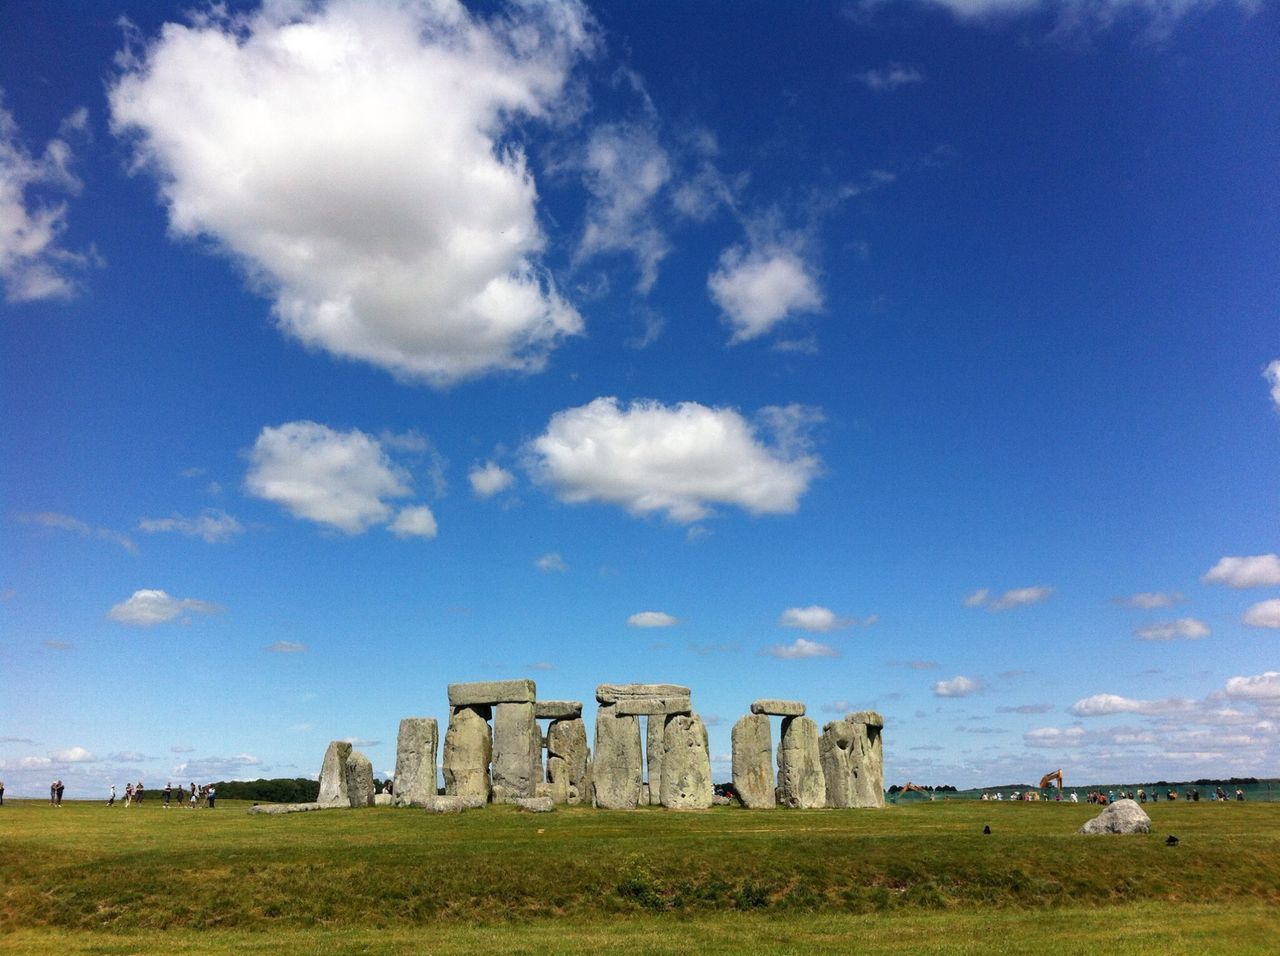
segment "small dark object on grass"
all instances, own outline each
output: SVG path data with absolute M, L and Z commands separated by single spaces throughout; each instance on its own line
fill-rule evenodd
M 1179 838 L 1173 835 L 1170 835 L 1165 842 L 1169 846 L 1175 846 L 1179 844 Z
M 989 825 L 984 825 L 983 831 L 984 835 L 991 835 L 991 829 Z

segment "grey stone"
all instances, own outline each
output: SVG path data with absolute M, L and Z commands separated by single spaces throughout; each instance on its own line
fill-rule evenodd
M 844 719 L 851 723 L 860 723 L 879 728 L 883 728 L 884 724 L 884 718 L 880 713 L 873 711 L 868 710 L 849 713 Z
M 826 790 L 818 744 L 818 729 L 816 723 L 808 717 L 784 718 L 778 754 L 778 803 L 790 808 L 813 809 L 825 806 Z
M 375 793 L 374 800 L 374 806 L 394 806 L 394 799 L 393 794 L 385 793 Z
M 534 705 L 530 702 L 497 704 L 494 709 L 492 766 L 493 802 L 506 803 L 516 798 L 533 798 L 537 783 L 542 779 L 541 750 L 541 734 L 534 717 Z
M 326 807 L 351 807 L 351 802 L 348 787 L 347 760 L 352 751 L 352 745 L 348 742 L 335 740 L 330 743 L 324 755 L 320 777 L 320 787 L 317 802 Z
M 618 700 L 615 706 L 618 715 L 647 716 L 656 716 L 663 717 L 675 714 L 692 714 L 691 698 L 687 696 L 681 697 L 647 697 L 625 698 Z
M 400 806 L 423 806 L 437 794 L 437 768 L 438 724 L 434 718 L 408 717 L 401 720 L 398 731 L 396 764 L 394 778 L 394 804 Z
M 443 773 L 446 795 L 488 801 L 490 793 L 489 765 L 492 755 L 492 739 L 488 722 L 472 707 L 459 707 L 453 711 L 446 734 L 443 750 Z
M 831 808 L 850 808 L 858 806 L 855 784 L 855 776 L 859 755 L 859 738 L 861 728 L 843 719 L 826 723 L 819 744 L 819 752 L 825 783 L 826 805 Z
M 541 797 L 517 797 L 508 801 L 524 811 L 538 813 L 552 812 L 556 808 L 551 797 L 543 796 Z
M 751 713 L 755 715 L 771 715 L 787 717 L 805 716 L 806 710 L 805 704 L 801 701 L 774 699 L 761 699 L 753 702 L 750 707 Z
M 731 806 L 733 802 L 730 797 L 720 794 L 713 794 L 713 805 L 718 806 Z
M 1109 834 L 1146 834 L 1151 832 L 1151 823 L 1149 817 L 1136 801 L 1129 799 L 1121 799 L 1107 806 L 1104 811 L 1080 827 L 1077 833 L 1086 835 Z
M 647 784 L 641 795 L 641 805 L 661 805 L 661 783 L 663 771 L 664 737 L 665 716 L 656 717 L 650 716 L 646 722 L 645 754 L 646 758 Z M 621 711 L 621 703 L 617 706 Z
M 441 814 L 452 813 L 461 813 L 469 809 L 477 809 L 485 807 L 485 802 L 476 797 L 456 795 L 438 795 L 423 808 L 428 812 Z
M 534 681 L 527 679 L 448 684 L 448 699 L 451 707 L 506 703 L 532 703 L 536 698 L 536 690 Z
M 553 721 L 549 726 L 547 736 L 547 780 L 551 790 L 551 796 L 555 802 L 576 805 L 591 799 L 591 774 L 590 753 L 587 742 L 586 725 L 580 717 Z
M 707 809 L 712 805 L 713 790 L 706 729 L 700 716 L 694 715 L 674 715 L 666 719 L 664 730 L 664 751 L 661 784 L 661 805 L 674 810 Z
M 881 808 L 885 807 L 884 786 L 884 766 L 882 740 L 883 718 L 874 712 L 860 712 L 844 719 L 855 729 L 856 748 L 854 752 L 855 758 L 853 769 L 854 791 L 854 806 L 865 808 Z M 870 716 L 874 721 L 851 720 L 850 717 L 859 717 Z
M 581 717 L 583 706 L 581 701 L 563 700 L 539 700 L 534 703 L 534 714 L 537 719 L 569 719 Z
M 660 798 L 660 794 L 652 789 L 650 783 L 646 782 L 641 785 L 639 801 L 640 806 L 658 805 Z
M 771 809 L 776 806 L 770 721 L 766 715 L 745 715 L 736 722 L 732 730 L 732 778 L 734 786 L 744 806 L 753 809 Z
M 256 804 L 247 811 L 251 814 L 275 815 L 329 809 L 317 802 L 289 804 Z
M 632 716 L 617 716 L 612 706 L 600 706 L 597 712 L 594 758 L 592 765 L 592 783 L 595 806 L 605 809 L 635 809 L 639 802 L 642 779 L 642 752 L 638 717 Z
M 691 697 L 690 688 L 681 685 L 667 684 L 600 684 L 596 690 L 596 700 L 602 704 L 612 704 L 624 699 L 643 698 L 672 698 Z
M 372 763 L 362 752 L 352 751 L 346 760 L 347 788 L 351 807 L 368 807 L 374 805 L 375 792 Z

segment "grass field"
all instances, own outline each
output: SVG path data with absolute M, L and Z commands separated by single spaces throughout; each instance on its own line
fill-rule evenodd
M 726 808 L 686 815 L 658 810 L 612 813 L 575 808 L 537 816 L 498 806 L 454 817 L 383 808 L 261 817 L 229 802 L 212 811 L 69 803 L 58 811 L 41 802 L 7 801 L 0 813 L 0 950 L 19 952 L 226 952 L 573 952 L 672 953 L 947 952 L 1279 952 L 1280 948 L 1280 806 L 1244 803 L 1147 806 L 1156 831 L 1149 837 L 1076 837 L 1073 831 L 1097 809 L 1071 804 L 936 802 L 865 811 L 758 812 Z

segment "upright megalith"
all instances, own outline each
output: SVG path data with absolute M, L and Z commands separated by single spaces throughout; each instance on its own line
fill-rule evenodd
M 345 766 L 350 807 L 365 807 L 374 806 L 376 795 L 372 763 L 362 752 L 352 751 L 345 761 Z
M 348 784 L 347 761 L 352 752 L 352 745 L 347 741 L 334 740 L 329 745 L 324 755 L 320 777 L 320 786 L 317 803 L 325 807 L 350 807 L 351 803 Z
M 712 805 L 713 791 L 707 733 L 701 718 L 696 715 L 678 715 L 667 717 L 664 726 L 662 772 L 660 785 L 661 805 L 671 809 L 706 809 Z
M 854 806 L 868 808 L 884 808 L 884 768 L 882 734 L 885 719 L 876 711 L 859 711 L 848 715 L 843 719 L 853 727 L 856 743 L 853 779 L 854 785 Z
M 650 715 L 646 720 L 645 754 L 646 760 L 648 805 L 660 805 L 664 760 L 664 725 L 667 719 L 665 715 Z
M 785 807 L 803 809 L 822 808 L 826 801 L 826 787 L 819 752 L 817 724 L 809 717 L 784 718 L 778 754 L 778 802 Z
M 454 708 L 445 737 L 443 752 L 443 772 L 446 795 L 460 797 L 487 802 L 490 795 L 489 765 L 492 757 L 492 740 L 489 724 L 478 707 L 460 706 Z
M 437 766 L 438 724 L 434 718 L 408 717 L 401 720 L 398 732 L 393 801 L 395 805 L 423 807 L 437 796 Z
M 638 716 L 619 716 L 612 704 L 602 703 L 597 712 L 594 757 L 592 762 L 591 777 L 595 806 L 604 809 L 634 809 L 639 805 L 642 781 L 642 751 Z
M 541 735 L 534 716 L 533 702 L 504 702 L 494 705 L 492 767 L 493 796 L 495 803 L 507 803 L 517 798 L 535 797 L 536 786 L 542 777 L 541 752 Z
M 858 735 L 854 725 L 843 719 L 826 723 L 819 744 L 819 752 L 825 784 L 826 805 L 831 808 L 851 808 L 859 805 L 855 791 L 855 776 L 858 764 Z
M 776 805 L 770 723 L 768 716 L 761 714 L 752 714 L 741 717 L 732 728 L 732 781 L 741 801 L 745 807 L 753 809 L 773 809 Z
M 552 799 L 558 803 L 576 805 L 591 799 L 590 775 L 590 752 L 588 748 L 585 723 L 580 717 L 553 720 L 548 729 L 546 773 Z

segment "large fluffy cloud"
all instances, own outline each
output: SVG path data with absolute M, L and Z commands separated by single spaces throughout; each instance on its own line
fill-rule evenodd
M 155 174 L 175 236 L 209 238 L 246 268 L 256 286 L 270 293 L 280 327 L 307 344 L 440 386 L 494 370 L 538 370 L 558 340 L 581 329 L 580 315 L 560 297 L 537 263 L 545 241 L 536 216 L 537 188 L 513 132 L 523 119 L 548 117 L 562 102 L 570 69 L 594 44 L 589 18 L 579 3 L 523 3 L 481 20 L 455 1 L 370 3 L 334 0 L 328 3 L 271 3 L 245 16 L 204 15 L 188 26 L 170 24 L 144 49 L 126 51 L 124 69 L 109 92 L 113 130 L 132 141 L 137 166 Z
M 134 592 L 128 599 L 113 606 L 108 612 L 108 617 L 118 622 L 134 626 L 148 627 L 173 620 L 186 612 L 209 614 L 220 611 L 218 605 L 198 599 L 173 597 L 161 589 L 142 589 Z
M 1280 556 L 1273 553 L 1253 556 L 1229 556 L 1221 558 L 1211 569 L 1202 576 L 1202 580 L 1208 583 L 1222 583 L 1237 589 L 1259 587 L 1280 586 Z
M 796 251 L 781 247 L 747 250 L 735 245 L 722 254 L 718 269 L 708 278 L 708 288 L 713 299 L 722 310 L 732 330 L 732 342 L 742 342 L 760 337 L 788 318 L 798 314 L 819 311 L 823 301 L 813 270 Z
M 601 501 L 620 505 L 636 516 L 663 512 L 674 521 L 688 523 L 708 517 L 714 504 L 733 504 L 754 514 L 793 513 L 819 468 L 819 461 L 808 449 L 804 431 L 817 415 L 813 410 L 795 406 L 763 409 L 757 427 L 732 408 L 712 408 L 690 401 L 672 407 L 646 399 L 622 408 L 616 398 L 609 397 L 553 414 L 545 433 L 533 440 L 526 449 L 532 473 L 566 502 Z M 761 430 L 772 432 L 772 444 L 761 439 Z

